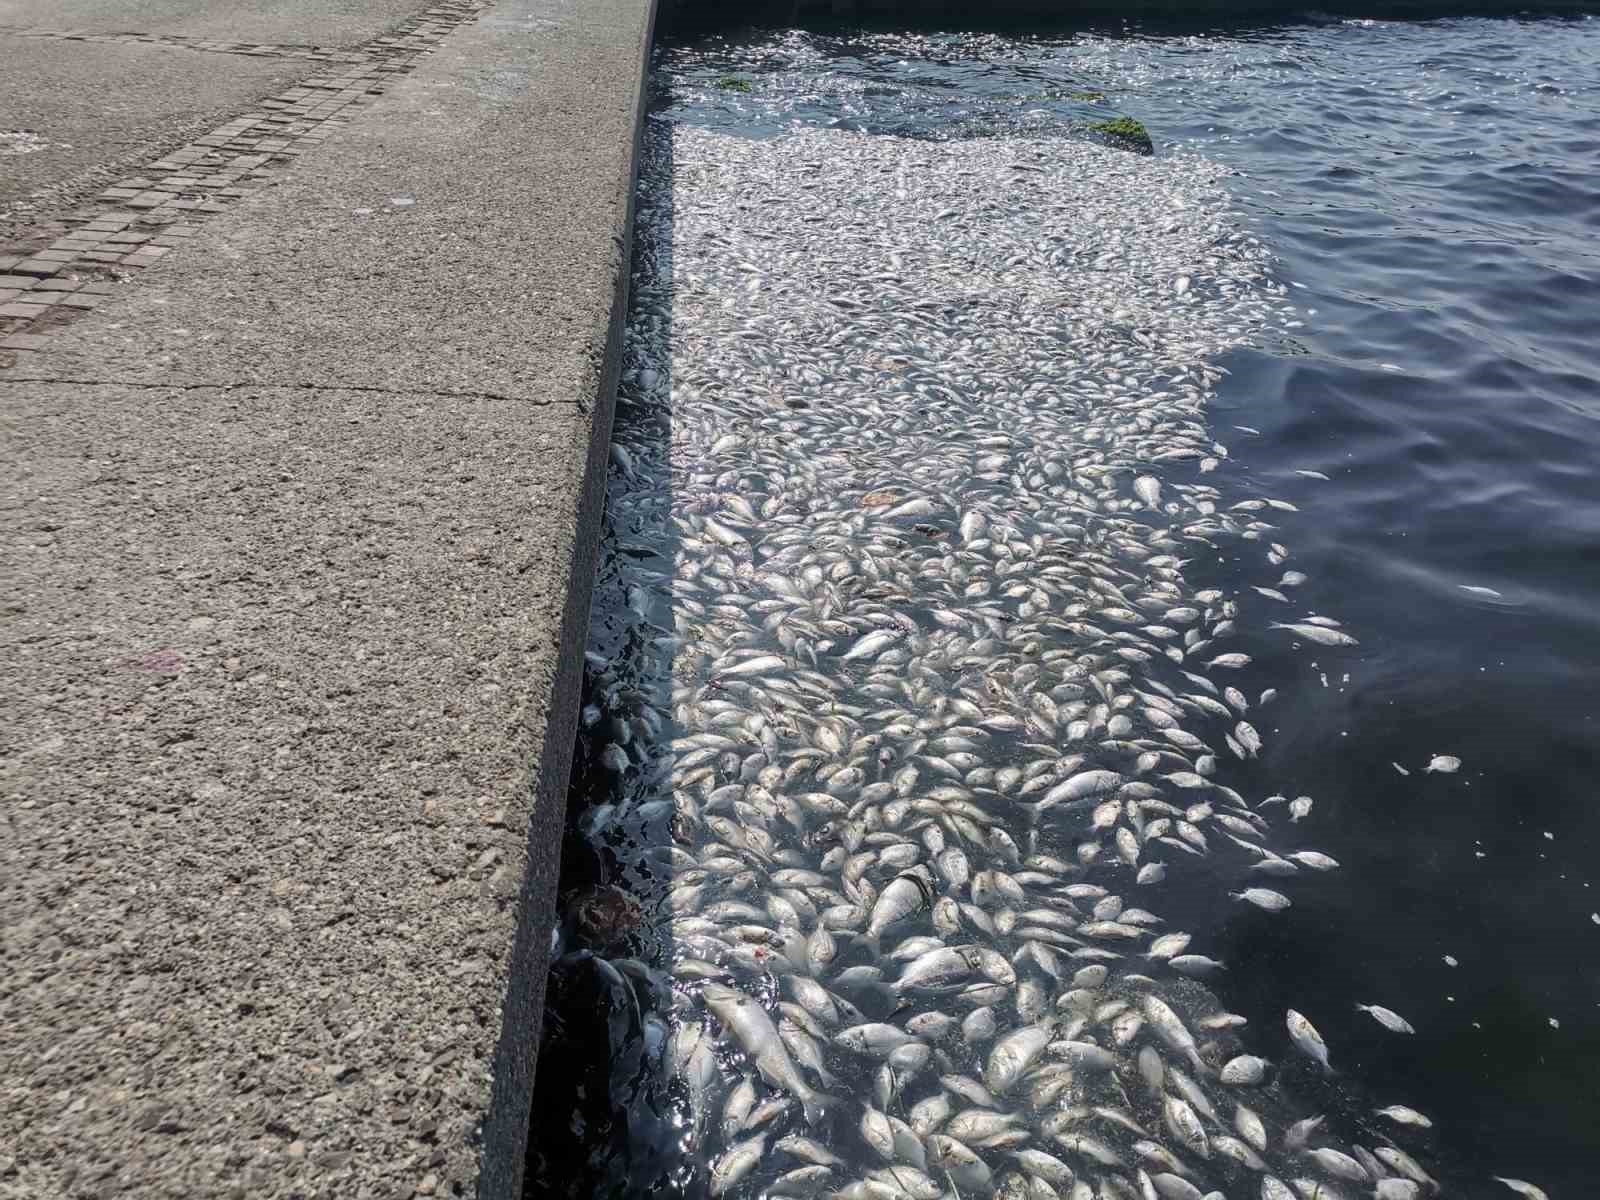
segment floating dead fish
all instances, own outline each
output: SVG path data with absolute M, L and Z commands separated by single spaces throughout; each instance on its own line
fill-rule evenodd
M 1290 907 L 1291 903 L 1289 898 L 1273 890 L 1262 888 L 1249 888 L 1239 892 L 1230 894 L 1233 899 L 1243 901 L 1268 911 L 1281 911 Z
M 1292 1009 L 1287 1012 L 1286 1023 L 1292 1041 L 1303 1053 L 1317 1062 L 1327 1071 L 1332 1071 L 1327 1046 L 1320 1034 L 1306 1017 Z
M 1495 1176 L 1494 1179 L 1508 1188 L 1530 1200 L 1549 1200 L 1547 1193 L 1538 1186 L 1519 1179 Z
M 1269 627 L 1290 631 L 1297 636 L 1324 646 L 1352 646 L 1359 645 L 1358 639 L 1341 631 L 1310 622 L 1298 623 L 1275 623 Z
M 739 137 L 666 119 L 647 123 L 631 304 L 606 510 L 622 550 L 599 576 L 582 729 L 617 789 L 577 831 L 639 879 L 661 986 L 636 988 L 659 1048 L 652 1091 L 714 1194 L 934 1200 L 942 1194 L 1017 1196 L 1202 1197 L 1199 1159 L 1259 1177 L 1265 1200 L 1296 1200 L 1289 1179 L 1379 1177 L 1372 1155 L 1302 1122 L 1284 1131 L 1294 1097 L 1275 1095 L 1270 1117 L 1231 1102 L 1276 1074 L 1243 1018 L 1220 1010 L 1225 964 L 1190 951 L 1195 907 L 1159 907 L 1209 880 L 1334 869 L 1329 856 L 1284 846 L 1277 823 L 1307 818 L 1310 797 L 1249 803 L 1243 793 L 1263 746 L 1244 692 L 1216 674 L 1266 666 L 1231 648 L 1273 626 L 1315 645 L 1357 645 L 1331 617 L 1267 626 L 1261 603 L 1307 583 L 1272 523 L 1290 502 L 1240 495 L 1205 416 L 1225 352 L 1267 332 L 1287 309 L 1267 251 L 1232 218 L 1220 168 L 1193 154 L 1137 162 L 1052 137 L 923 141 L 796 128 L 769 139 Z M 1294 1045 L 1326 1067 L 1328 1049 L 1307 1021 L 1289 1012 Z M 1215 556 L 1241 562 L 1239 577 L 1200 585 Z M 1274 912 L 1289 898 L 1262 887 L 1233 895 Z
M 1359 1003 L 1355 1006 L 1358 1011 L 1367 1013 L 1386 1028 L 1394 1032 L 1409 1034 L 1415 1034 L 1415 1029 L 1403 1017 L 1389 1009 L 1379 1005 L 1364 1005 Z
M 1413 1109 L 1402 1105 L 1391 1105 L 1374 1111 L 1398 1123 L 1423 1128 L 1432 1128 L 1432 1122 L 1427 1117 Z

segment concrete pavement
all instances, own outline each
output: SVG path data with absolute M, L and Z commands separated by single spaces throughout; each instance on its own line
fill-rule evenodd
M 625 294 L 633 163 L 653 5 L 646 0 L 501 0 L 271 185 L 198 227 L 180 248 L 0 377 L 0 622 L 12 675 L 0 701 L 0 1197 L 518 1195 L 588 603 Z
M 428 6 L 418 0 L 0 0 L 0 28 L 15 29 L 42 28 L 83 33 L 125 33 L 272 44 L 347 47 L 364 42 Z

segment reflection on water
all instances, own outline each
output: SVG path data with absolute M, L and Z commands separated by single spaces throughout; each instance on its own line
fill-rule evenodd
M 1056 1187 L 1043 1153 L 1095 1186 L 1255 1193 L 1262 1177 L 1362 1194 L 1416 1166 L 1460 1195 L 1490 1195 L 1498 1174 L 1584 1195 L 1599 1100 L 1583 1065 L 1598 1048 L 1590 767 L 1594 372 L 1596 45 L 1592 22 L 1344 23 L 1199 38 L 771 37 L 669 50 L 641 218 L 636 294 L 569 862 L 572 956 L 557 970 L 538 1119 L 579 1130 L 535 1139 L 531 1195 L 776 1190 Z M 1178 1099 L 1198 1111 L 1205 1138 L 1243 1141 L 1217 1068 L 1242 1052 L 1268 1064 L 1247 1105 L 1270 1129 L 1262 1168 L 1186 1144 Z M 1154 164 L 1066 142 L 1089 106 L 1139 115 L 1162 148 Z M 792 1064 L 769 1068 L 705 996 L 700 975 L 759 999 Z M 1025 1085 L 980 1103 L 995 1045 L 1054 1022 Z M 1192 1027 L 1232 1009 L 1249 1024 L 1201 1031 L 1198 1062 L 1152 1029 L 1152 995 Z M 938 990 L 894 987 L 920 955 L 947 947 L 975 956 Z M 897 1063 L 852 1049 L 841 1030 L 877 1022 L 911 1038 Z M 891 883 L 909 875 L 920 910 L 858 939 Z M 1292 1044 L 1285 1010 L 1306 1011 L 1331 1048 L 1332 1077 Z M 1032 810 L 1039 796 L 1097 769 L 1117 774 L 1082 799 Z M 1175 929 L 1193 935 L 1188 971 L 1151 949 Z M 1360 645 L 1328 645 L 1304 626 L 1331 613 Z M 1320 1112 L 1328 1123 L 1299 1149 L 1283 1140 L 1293 1121 Z M 817 1136 L 844 1162 L 809 1161 L 788 1138 Z M 930 1121 L 941 1095 L 991 1118 Z M 1087 990 L 1073 977 L 1104 950 L 1111 977 Z M 1432 1129 L 1373 1115 L 1394 1103 L 1428 1114 Z M 1401 1013 L 1417 1032 L 1394 1034 L 1357 1003 Z M 799 1102 L 810 1091 L 839 1097 L 811 1126 Z M 1315 797 L 1303 822 L 1266 797 Z M 1315 845 L 1338 869 L 1276 857 Z M 611 1071 L 588 1049 L 608 1039 L 626 1057 Z M 1224 202 L 1205 160 L 1236 170 Z M 1264 280 L 1247 228 L 1278 258 Z M 1113 1055 L 1108 1073 L 1087 1066 L 1088 1042 Z M 1161 1057 L 1158 1087 L 1141 1070 L 1143 1048 Z M 1460 757 L 1459 772 L 1423 770 L 1439 754 Z

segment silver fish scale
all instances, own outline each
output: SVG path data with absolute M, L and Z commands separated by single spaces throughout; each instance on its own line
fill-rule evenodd
M 988 1194 L 1031 1175 L 1067 1194 L 1070 1177 L 1136 1196 L 1135 1172 L 1184 1170 L 1203 1190 L 1261 1186 L 1237 1158 L 1202 1153 L 1210 1135 L 1195 1094 L 1229 1121 L 1240 1090 L 1216 1077 L 1246 1046 L 1209 992 L 1176 967 L 1205 957 L 1143 953 L 1159 933 L 1161 888 L 1134 883 L 1140 868 L 1160 863 L 1234 889 L 1257 854 L 1213 818 L 1241 811 L 1197 756 L 1234 726 L 1195 700 L 1233 626 L 1274 617 L 1254 594 L 1202 599 L 1183 576 L 1184 560 L 1256 534 L 1206 478 L 1219 459 L 1205 416 L 1218 356 L 1290 317 L 1266 250 L 1231 217 L 1217 166 L 1189 154 L 1150 159 L 1051 138 L 926 142 L 811 130 L 756 141 L 653 120 L 642 173 L 635 274 L 607 514 L 622 547 L 600 581 L 597 610 L 625 614 L 596 632 L 597 659 L 626 656 L 630 680 L 606 666 L 601 694 L 633 727 L 620 802 L 586 829 L 625 863 L 674 998 L 656 1084 L 683 1104 L 687 1170 L 730 1194 Z M 1272 1080 L 1248 1091 L 1251 1108 L 1276 1128 L 1261 1159 L 1285 1179 L 1317 1175 L 1317 1163 L 1284 1150 L 1281 1129 L 1306 1114 Z M 1138 893 L 1137 925 L 1081 896 Z M 729 986 L 762 1009 L 730 1023 Z M 1161 1087 L 1141 1077 L 1140 1053 L 1165 1060 Z M 1162 624 L 1186 608 L 1190 641 Z

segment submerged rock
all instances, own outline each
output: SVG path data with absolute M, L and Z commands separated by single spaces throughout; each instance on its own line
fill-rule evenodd
M 1089 131 L 1101 135 L 1108 144 L 1143 154 L 1153 154 L 1153 142 L 1145 126 L 1136 119 L 1125 116 L 1093 123 L 1088 126 Z

